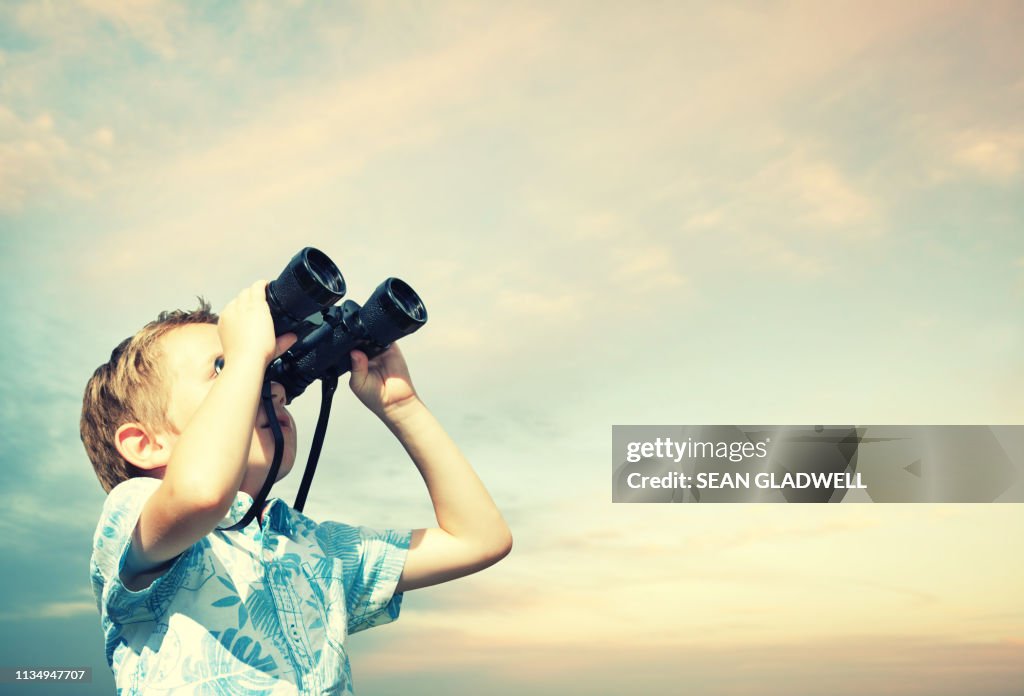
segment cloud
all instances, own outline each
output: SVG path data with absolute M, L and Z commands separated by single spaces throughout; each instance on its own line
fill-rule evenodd
M 79 0 L 82 6 L 130 35 L 165 59 L 174 58 L 176 53 L 172 26 L 181 25 L 184 13 L 182 5 L 162 0 Z
M 832 163 L 797 151 L 762 171 L 755 180 L 754 186 L 779 198 L 782 203 L 790 202 L 796 221 L 803 222 L 807 228 L 824 233 L 857 225 L 860 235 L 874 236 L 880 231 L 877 225 L 862 225 L 876 215 L 877 207 L 871 199 L 854 187 L 847 176 Z
M 1000 182 L 1012 181 L 1021 169 L 1021 164 L 1024 159 L 1024 132 L 1004 130 L 1002 131 L 976 132 L 963 133 L 954 138 L 952 157 L 954 163 L 964 169 Z
M 96 20 L 106 23 L 145 46 L 164 59 L 174 58 L 176 54 L 174 35 L 183 25 L 185 10 L 179 5 L 161 0 L 76 0 L 72 2 L 45 3 L 33 2 L 19 4 L 16 16 L 17 25 L 26 33 L 45 38 L 56 45 L 57 50 L 69 52 L 85 50 L 95 39 Z
M 669 248 L 647 247 L 640 246 L 619 249 L 615 255 L 616 259 L 621 259 L 611 278 L 618 289 L 637 294 L 642 294 L 671 289 L 674 298 L 681 301 L 687 293 L 686 287 L 688 280 L 680 270 L 682 266 L 676 258 L 674 253 Z
M 759 260 L 768 267 L 783 271 L 792 277 L 806 279 L 818 278 L 823 276 L 834 268 L 831 262 L 820 256 L 805 253 L 792 248 L 791 243 L 768 235 L 752 238 L 748 247 L 751 257 Z
M 638 645 L 608 629 L 594 635 L 593 643 L 556 646 L 493 644 L 443 629 L 432 633 L 429 641 L 417 632 L 393 637 L 386 647 L 357 657 L 362 683 L 371 691 L 407 686 L 404 690 L 425 694 L 451 693 L 452 685 L 436 665 L 451 663 L 458 672 L 460 685 L 470 685 L 473 691 L 501 696 L 527 692 L 540 695 L 591 693 L 675 693 L 689 691 L 716 696 L 754 693 L 815 696 L 824 692 L 838 696 L 855 696 L 863 693 L 956 695 L 968 693 L 990 696 L 1012 693 L 1022 678 L 1019 635 L 996 640 L 974 641 L 957 636 L 892 635 L 871 631 L 839 638 L 804 637 L 797 640 L 778 641 L 762 638 L 722 644 L 705 642 L 705 633 L 695 632 L 682 621 L 674 631 L 676 641 L 662 646 Z M 560 617 L 554 616 L 535 627 L 538 635 L 553 627 Z M 394 656 L 396 650 L 409 657 L 396 664 Z
M 16 621 L 28 619 L 63 619 L 83 615 L 99 615 L 95 601 L 77 600 L 71 601 L 57 601 L 40 604 L 18 611 L 0 613 L 0 622 L 7 621 Z
M 0 213 L 17 213 L 36 200 L 53 200 L 55 194 L 66 194 L 78 199 L 91 199 L 112 169 L 106 152 L 114 143 L 113 131 L 103 126 L 80 142 L 62 131 L 61 123 L 50 112 L 44 111 L 30 118 L 20 116 L 0 103 Z

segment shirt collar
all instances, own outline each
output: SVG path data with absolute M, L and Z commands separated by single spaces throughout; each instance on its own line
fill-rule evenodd
M 271 530 L 279 534 L 291 535 L 292 531 L 286 504 L 278 498 L 272 498 L 265 502 L 262 524 L 260 525 L 263 530 Z M 239 522 L 253 505 L 254 499 L 246 492 L 238 491 L 231 507 L 218 526 L 222 528 L 227 528 Z M 252 526 L 252 522 L 247 528 Z

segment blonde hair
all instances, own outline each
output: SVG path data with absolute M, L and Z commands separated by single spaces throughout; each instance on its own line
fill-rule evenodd
M 147 473 L 123 459 L 115 444 L 115 433 L 122 424 L 136 422 L 150 428 L 161 429 L 169 428 L 167 409 L 169 392 L 163 378 L 160 339 L 174 328 L 188 324 L 208 323 L 216 325 L 218 318 L 207 301 L 199 297 L 199 307 L 192 311 L 164 311 L 134 335 L 124 340 L 112 351 L 109 361 L 97 368 L 86 386 L 80 423 L 81 439 L 101 485 L 108 494 L 118 483 Z

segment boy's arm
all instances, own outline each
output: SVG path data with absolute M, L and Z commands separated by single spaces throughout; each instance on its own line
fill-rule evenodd
M 218 328 L 224 356 L 224 366 L 201 403 L 172 445 L 161 484 L 144 505 L 134 531 L 121 577 L 128 589 L 143 589 L 170 566 L 169 562 L 212 531 L 228 512 L 244 477 L 258 408 L 263 374 L 268 363 L 281 347 L 294 340 L 293 334 L 275 342 L 272 322 L 265 299 L 265 281 L 259 281 L 236 297 L 222 312 Z
M 512 545 L 511 532 L 483 484 L 461 452 L 436 419 L 419 399 L 412 387 L 404 360 L 396 344 L 368 364 L 364 353 L 353 351 L 352 389 L 363 402 L 381 418 L 405 448 L 425 481 L 439 527 L 414 530 L 406 561 L 396 593 L 436 584 L 474 573 L 496 563 L 510 552 Z

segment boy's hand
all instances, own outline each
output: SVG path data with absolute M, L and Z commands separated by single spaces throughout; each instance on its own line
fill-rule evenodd
M 470 574 L 496 563 L 511 551 L 512 539 L 508 526 L 479 478 L 455 444 L 418 397 L 411 382 L 406 363 L 396 343 L 369 362 L 364 352 L 352 351 L 351 389 L 366 406 L 381 418 L 406 450 L 426 483 L 439 527 L 414 530 L 405 564 L 395 591 L 399 592 L 435 584 Z
M 250 358 L 255 361 L 260 361 L 264 368 L 279 354 L 288 348 L 296 339 L 295 334 L 288 334 L 275 338 L 273 324 L 266 298 L 267 280 L 260 280 L 242 291 L 221 311 L 218 330 L 224 354 L 225 366 L 230 360 L 241 361 Z
M 350 380 L 350 388 L 363 404 L 383 420 L 387 421 L 393 419 L 401 408 L 418 400 L 406 363 L 398 347 L 397 343 L 393 343 L 387 350 L 371 360 L 361 351 L 355 350 L 350 353 L 352 365 Z

